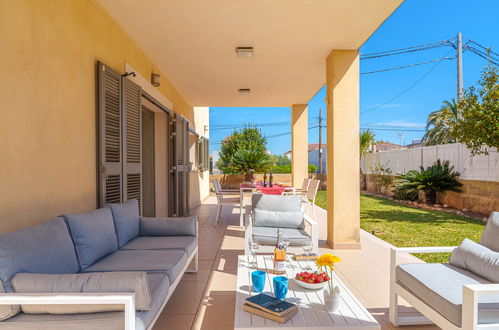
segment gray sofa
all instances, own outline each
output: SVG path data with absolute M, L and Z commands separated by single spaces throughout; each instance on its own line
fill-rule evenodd
M 188 271 L 197 272 L 198 231 L 196 218 L 140 218 L 137 200 L 130 200 L 122 204 L 112 204 L 100 209 L 78 214 L 66 214 L 39 225 L 0 235 L 0 293 L 0 299 L 28 295 L 47 294 L 54 297 L 66 292 L 63 288 L 71 288 L 69 292 L 83 296 L 92 294 L 115 295 L 132 292 L 136 300 L 132 312 L 136 309 L 134 321 L 126 324 L 135 323 L 133 329 L 151 329 L 184 273 Z M 40 306 L 29 306 L 34 302 L 15 304 L 11 299 L 12 305 L 0 304 L 0 329 L 33 329 L 40 330 L 125 329 L 125 319 L 122 305 L 95 306 L 104 312 L 74 312 L 83 306 L 74 305 L 68 312 L 68 306 L 52 305 L 49 313 L 39 311 Z M 138 289 L 122 291 L 130 286 Z M 192 261 L 194 265 L 192 270 L 187 269 Z M 41 306 L 41 310 L 49 308 Z
M 482 327 L 489 329 L 499 329 L 499 212 L 493 212 L 490 216 L 479 243 L 466 239 L 457 247 L 392 248 L 391 255 L 390 320 L 395 326 L 434 323 L 443 329 L 478 329 Z M 397 255 L 401 253 L 436 253 L 438 252 L 453 252 L 448 263 L 427 263 L 397 264 Z M 425 317 L 403 316 L 398 315 L 398 296 L 407 301 L 422 313 Z

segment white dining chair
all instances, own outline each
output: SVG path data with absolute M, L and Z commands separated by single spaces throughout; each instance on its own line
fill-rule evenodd
M 217 224 L 221 216 L 222 210 L 224 205 L 229 205 L 242 207 L 240 197 L 236 195 L 240 192 L 236 190 L 232 191 L 228 190 L 222 190 L 220 183 L 217 178 L 213 182 L 218 204 L 217 212 L 215 221 L 215 225 Z

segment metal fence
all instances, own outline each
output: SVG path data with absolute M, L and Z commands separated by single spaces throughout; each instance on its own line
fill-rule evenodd
M 393 174 L 404 173 L 412 169 L 417 169 L 421 166 L 425 167 L 433 164 L 437 159 L 449 161 L 461 175 L 460 178 L 464 180 L 494 181 L 499 182 L 499 152 L 495 149 L 489 149 L 489 155 L 480 155 L 472 156 L 470 152 L 464 145 L 456 143 L 457 144 L 451 144 L 402 149 L 378 152 L 368 154 L 361 159 L 361 168 L 364 173 L 372 173 L 372 169 L 376 164 L 380 164 L 391 169 Z

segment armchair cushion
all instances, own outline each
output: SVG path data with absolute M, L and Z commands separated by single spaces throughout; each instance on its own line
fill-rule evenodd
M 490 282 L 483 278 L 466 270 L 448 264 L 428 263 L 417 263 L 413 264 L 402 264 L 396 267 L 396 277 L 397 283 L 409 291 L 455 325 L 460 327 L 462 319 L 462 289 L 463 285 L 472 284 L 488 284 Z M 486 323 L 499 318 L 499 295 L 486 295 L 479 298 L 478 313 L 478 317 L 479 323 Z
M 472 241 L 468 239 L 464 239 L 462 243 L 454 250 L 449 260 L 450 264 L 470 271 L 492 282 L 499 283 L 499 253 L 493 251 L 486 247 Z
M 496 252 L 499 252 L 499 212 L 492 212 L 489 217 L 485 228 L 483 232 L 481 237 L 480 244 L 481 244 Z
M 277 228 L 265 227 L 252 227 L 252 233 L 253 237 L 257 242 L 258 244 L 265 245 L 276 245 L 277 241 Z M 301 229 L 289 228 L 282 228 L 282 234 L 285 238 L 289 240 L 291 246 L 302 246 L 309 241 L 310 237 L 306 231 Z
M 121 204 L 108 204 L 107 206 L 111 209 L 118 239 L 118 247 L 120 248 L 130 241 L 135 238 L 139 235 L 139 226 L 140 221 L 139 216 L 139 207 L 137 199 L 131 199 Z
M 252 196 L 253 214 L 253 227 L 264 227 L 304 229 L 303 212 L 301 209 L 301 205 L 302 201 L 300 196 L 290 196 L 264 195 L 256 194 Z
M 140 236 L 197 236 L 197 218 L 194 216 L 190 217 L 178 218 L 154 218 L 140 217 Z
M 76 214 L 69 214 L 65 215 L 67 220 L 74 243 L 79 261 L 81 269 L 85 269 L 101 258 L 117 250 L 118 246 L 114 225 L 113 217 L 110 208 L 102 208 L 97 210 Z
M 151 294 L 149 290 L 148 278 L 146 272 L 112 272 L 108 273 L 63 274 L 56 275 L 52 274 L 42 274 L 20 273 L 13 278 L 13 286 L 16 293 L 126 293 L 131 292 L 135 293 L 135 306 L 136 310 L 149 310 L 151 301 Z M 96 305 L 22 305 L 22 311 L 27 314 L 72 314 L 123 311 L 124 309 L 123 305 L 112 305 L 108 304 Z

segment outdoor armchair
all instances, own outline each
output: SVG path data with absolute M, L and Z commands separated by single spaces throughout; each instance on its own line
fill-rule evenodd
M 278 229 L 281 229 L 282 234 L 290 243 L 290 249 L 301 248 L 311 240 L 314 253 L 318 253 L 318 227 L 317 222 L 308 215 L 303 212 L 301 200 L 301 196 L 287 196 L 255 194 L 252 197 L 252 205 L 246 208 L 245 249 L 245 254 L 249 254 L 248 241 L 251 237 L 260 245 L 259 252 L 272 252 L 277 242 L 277 237 Z M 309 226 L 309 231 L 306 230 L 306 226 Z

